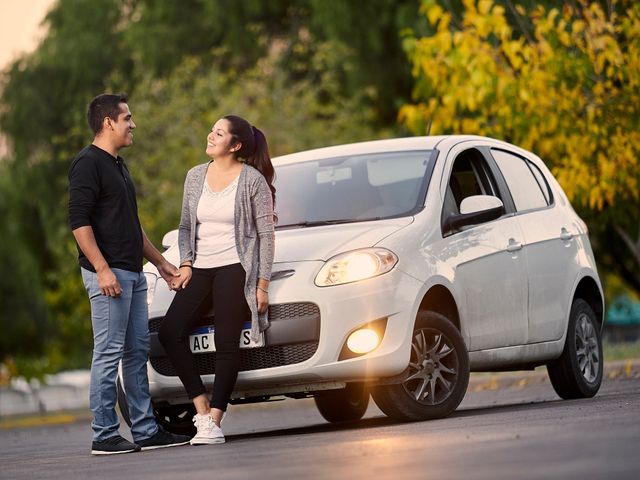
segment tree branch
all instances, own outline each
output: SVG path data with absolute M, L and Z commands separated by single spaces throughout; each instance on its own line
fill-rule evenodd
M 517 23 L 526 39 L 529 44 L 533 45 L 535 42 L 533 38 L 528 31 L 521 18 L 519 14 L 513 5 L 512 1 L 508 0 L 506 3 L 513 15 Z
M 640 238 L 637 244 L 635 244 L 628 234 L 618 225 L 614 224 L 614 228 L 616 232 L 620 237 L 631 252 L 634 259 L 640 266 Z

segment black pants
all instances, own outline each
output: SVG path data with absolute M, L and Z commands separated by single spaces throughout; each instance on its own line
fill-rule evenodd
M 215 329 L 216 363 L 215 376 L 211 406 L 225 411 L 236 381 L 239 368 L 240 356 L 239 346 L 241 333 L 244 322 L 251 319 L 250 312 L 244 293 L 245 273 L 241 263 L 209 269 L 193 268 L 192 277 L 186 289 L 177 292 L 159 331 L 159 339 L 164 347 L 182 382 L 190 399 L 207 392 L 198 373 L 189 344 L 189 335 L 203 314 L 207 312 L 213 303 L 215 311 Z

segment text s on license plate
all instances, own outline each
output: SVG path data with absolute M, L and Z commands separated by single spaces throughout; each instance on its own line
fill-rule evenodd
M 207 353 L 216 351 L 214 338 L 215 328 L 214 326 L 208 326 L 206 327 L 200 327 L 191 332 L 190 339 L 190 348 L 193 353 Z M 251 322 L 246 322 L 243 327 L 240 338 L 240 348 L 249 348 L 264 347 L 264 334 L 261 334 L 258 342 L 253 342 L 250 337 Z

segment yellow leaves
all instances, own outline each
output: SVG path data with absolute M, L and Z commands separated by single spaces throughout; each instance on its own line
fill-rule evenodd
M 493 1 L 491 0 L 480 0 L 478 3 L 478 13 L 481 15 L 486 15 L 490 12 L 491 8 L 493 5 Z
M 404 106 L 400 111 L 399 120 L 417 133 L 425 133 L 429 120 L 433 121 L 432 133 L 474 133 L 510 139 L 515 143 L 536 152 L 549 162 L 569 197 L 579 204 L 596 209 L 614 205 L 626 198 L 638 199 L 640 180 L 640 121 L 640 5 L 629 7 L 626 15 L 608 17 L 600 6 L 583 0 L 585 16 L 573 17 L 575 11 L 569 8 L 546 10 L 540 5 L 527 14 L 534 27 L 533 43 L 512 31 L 502 8 L 489 1 L 464 0 L 465 9 L 461 28 L 441 29 L 443 14 L 434 7 L 435 1 L 425 2 L 435 19 L 439 14 L 438 30 L 434 36 L 419 38 L 412 60 L 416 79 L 417 104 Z M 522 6 L 516 6 L 516 10 L 523 16 Z
M 437 4 L 433 5 L 427 9 L 426 14 L 430 24 L 435 25 L 441 17 L 444 12 L 444 10 Z
M 501 48 L 503 52 L 509 61 L 515 71 L 520 69 L 524 62 L 522 56 L 524 40 L 522 38 L 517 40 L 513 40 L 503 41 L 501 44 Z

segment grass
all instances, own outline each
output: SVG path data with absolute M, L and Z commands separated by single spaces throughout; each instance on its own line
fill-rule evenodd
M 606 340 L 603 344 L 604 355 L 605 361 L 611 361 L 633 359 L 640 359 L 640 341 L 632 342 L 611 343 Z

